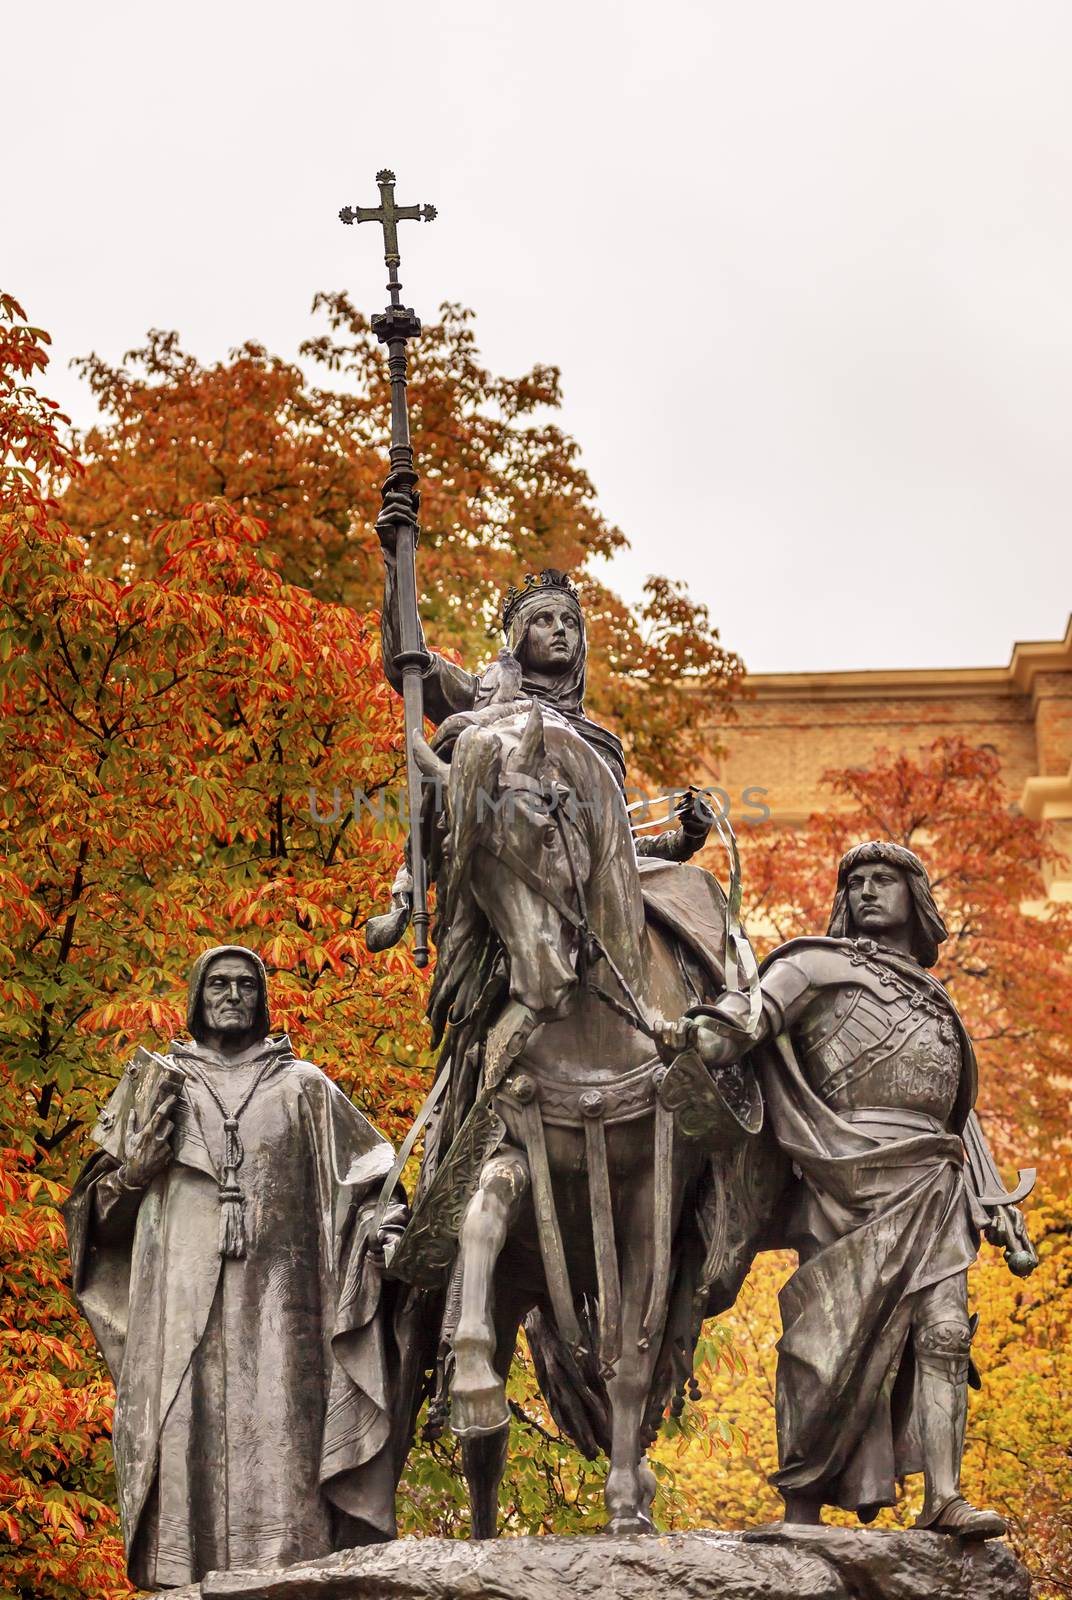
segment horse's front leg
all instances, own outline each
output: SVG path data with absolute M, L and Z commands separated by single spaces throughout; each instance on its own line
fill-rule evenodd
M 469 1494 L 471 1538 L 475 1540 L 494 1539 L 497 1534 L 498 1492 L 507 1462 L 508 1429 L 502 1428 L 493 1433 L 468 1435 L 462 1439 L 463 1470 Z
M 643 1459 L 642 1432 L 662 1330 L 651 1330 L 653 1337 L 645 1337 L 645 1319 L 651 1290 L 653 1189 L 651 1165 L 636 1173 L 622 1235 L 621 1351 L 613 1377 L 608 1380 L 612 1428 L 610 1467 L 604 1489 L 608 1514 L 607 1533 L 618 1535 L 654 1532 L 650 1511 L 654 1493 L 654 1476 Z
M 499 1428 L 494 1433 L 470 1434 L 462 1438 L 463 1471 L 469 1494 L 472 1540 L 492 1539 L 497 1536 L 498 1494 L 506 1466 L 509 1428 Z M 494 1361 L 495 1370 L 504 1383 L 508 1377 L 516 1347 L 517 1335 L 524 1314 L 530 1307 L 530 1297 L 507 1291 L 499 1295 L 495 1315 L 497 1346 Z
M 658 1487 L 658 1482 L 654 1472 L 645 1454 L 641 1454 L 637 1467 L 639 1495 L 639 1515 L 649 1526 L 651 1531 L 656 1531 L 652 1516 L 652 1510 Z
M 507 1428 L 510 1415 L 506 1399 L 505 1384 L 494 1364 L 497 1344 L 493 1290 L 495 1268 L 512 1223 L 529 1186 L 528 1166 L 523 1152 L 506 1145 L 484 1166 L 476 1193 L 466 1209 L 459 1234 L 461 1284 L 459 1316 L 452 1342 L 454 1364 L 451 1385 L 451 1427 L 462 1440 L 496 1433 Z

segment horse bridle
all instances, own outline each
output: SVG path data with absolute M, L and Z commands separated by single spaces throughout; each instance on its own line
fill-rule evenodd
M 564 813 L 572 792 L 554 780 L 545 787 L 527 773 L 500 772 L 500 786 L 529 796 L 546 808 L 545 814 L 555 823 L 568 866 L 577 909 L 570 907 L 511 845 L 494 846 L 481 838 L 476 847 L 502 864 L 556 911 L 575 931 L 579 939 L 578 979 L 586 988 L 631 1025 L 654 1043 L 658 1040 L 655 1028 L 631 986 L 601 939 L 591 926 L 586 897 L 569 834 L 564 822 Z M 591 968 L 599 959 L 606 963 L 625 998 L 624 1003 L 591 979 Z

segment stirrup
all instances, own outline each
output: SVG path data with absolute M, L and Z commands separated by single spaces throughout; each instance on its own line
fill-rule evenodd
M 411 906 L 408 901 L 402 904 L 396 904 L 386 913 L 370 917 L 366 925 L 366 946 L 371 953 L 379 953 L 394 947 L 404 935 L 411 919 Z

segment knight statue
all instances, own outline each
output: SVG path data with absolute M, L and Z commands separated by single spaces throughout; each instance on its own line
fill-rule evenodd
M 1006 1531 L 998 1514 L 971 1506 L 959 1489 L 969 1384 L 979 1382 L 970 1358 L 974 1320 L 969 1318 L 966 1278 L 982 1235 L 1004 1245 L 1010 1270 L 1025 1276 L 1038 1263 L 1016 1203 L 1029 1191 L 1035 1173 L 1025 1173 L 1013 1194 L 1006 1193 L 976 1115 L 977 1071 L 973 1047 L 947 990 L 930 973 L 947 933 L 921 860 L 911 850 L 886 840 L 856 845 L 840 862 L 828 935 L 793 940 L 774 952 L 761 969 L 763 1001 L 756 1060 L 771 1129 L 798 1176 L 784 1204 L 783 1242 L 799 1253 L 799 1267 L 780 1294 L 782 1325 L 777 1374 L 778 1487 L 789 1523 L 818 1523 L 824 1503 L 854 1510 L 865 1523 L 894 1501 L 896 1479 L 922 1469 L 926 1493 L 917 1526 L 965 1538 L 990 1538 Z M 722 1065 L 740 1053 L 740 1034 L 724 1024 L 739 1014 L 739 996 L 697 1008 L 684 1031 L 708 1066 Z

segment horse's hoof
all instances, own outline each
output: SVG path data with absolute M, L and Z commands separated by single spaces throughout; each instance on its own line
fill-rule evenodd
M 454 1390 L 451 1395 L 451 1429 L 459 1439 L 481 1437 L 499 1432 L 509 1426 L 510 1414 L 503 1385 L 499 1382 L 492 1387 L 461 1392 Z
M 656 1532 L 654 1524 L 649 1517 L 638 1514 L 620 1515 L 610 1519 L 603 1530 L 606 1535 L 612 1537 L 624 1537 L 636 1535 L 648 1535 Z

